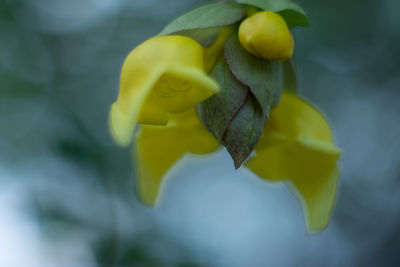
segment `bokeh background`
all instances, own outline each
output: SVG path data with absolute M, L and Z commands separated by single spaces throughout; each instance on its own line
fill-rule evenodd
M 140 206 L 134 195 L 132 151 L 118 148 L 110 139 L 107 126 L 108 108 L 117 96 L 120 67 L 126 55 L 138 44 L 157 33 L 176 16 L 207 1 L 181 0 L 0 0 L 0 267 L 184 266 L 400 266 L 400 21 L 398 0 L 329 1 L 297 0 L 308 11 L 311 27 L 295 29 L 296 45 L 295 56 L 301 94 L 318 105 L 331 120 L 338 146 L 343 149 L 339 192 L 331 224 L 325 231 L 317 235 L 306 234 L 300 206 L 283 184 L 262 181 L 244 169 L 234 171 L 233 164 L 227 152 L 223 150 L 208 157 L 197 158 L 185 157 L 175 169 L 174 179 L 169 181 L 161 205 L 155 209 Z

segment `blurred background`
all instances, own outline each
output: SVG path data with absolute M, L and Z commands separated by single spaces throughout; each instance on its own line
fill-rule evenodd
M 0 0 L 0 267 L 187 266 L 400 266 L 400 41 L 400 2 L 396 0 L 333 1 L 297 0 L 308 11 L 311 27 L 295 29 L 296 45 L 295 56 L 301 94 L 321 108 L 331 120 L 338 146 L 343 149 L 339 192 L 331 224 L 325 231 L 317 235 L 307 235 L 300 206 L 283 184 L 262 181 L 244 169 L 236 171 L 226 150 L 201 158 L 185 157 L 175 169 L 174 178 L 168 184 L 161 205 L 155 209 L 140 206 L 134 195 L 132 151 L 118 148 L 110 138 L 107 126 L 108 110 L 118 93 L 120 67 L 125 57 L 135 46 L 157 33 L 176 16 L 206 2 L 196 0 L 90 0 Z

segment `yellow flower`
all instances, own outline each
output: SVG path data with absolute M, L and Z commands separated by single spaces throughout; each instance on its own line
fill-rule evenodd
M 142 125 L 140 130 L 136 136 L 136 146 L 135 151 L 137 162 L 137 187 L 140 199 L 144 204 L 153 205 L 157 198 L 162 180 L 166 173 L 174 163 L 186 153 L 203 154 L 212 152 L 219 147 L 219 143 L 198 119 L 195 109 L 191 109 L 184 113 L 171 115 L 168 123 L 165 127 L 146 125 Z
M 268 60 L 274 60 L 283 61 L 288 59 L 292 56 L 294 49 L 294 39 L 284 19 L 279 14 L 269 11 L 262 11 L 244 20 L 239 27 L 239 39 L 243 47 L 250 53 L 258 57 Z
M 270 118 L 262 137 L 256 148 L 256 155 L 247 162 L 246 166 L 261 177 L 275 181 L 284 180 L 290 181 L 291 188 L 296 192 L 302 203 L 306 218 L 308 231 L 314 232 L 323 230 L 328 224 L 335 198 L 338 176 L 338 168 L 337 161 L 342 152 L 334 146 L 329 125 L 321 114 L 309 104 L 292 94 L 284 92 L 280 105 L 271 111 Z
M 124 63 L 121 71 L 120 90 L 117 101 L 112 105 L 110 113 L 110 124 L 111 132 L 116 142 L 123 146 L 129 145 L 132 133 L 138 123 L 157 125 L 166 125 L 172 113 L 180 113 L 188 110 L 220 90 L 219 85 L 205 73 L 203 48 L 196 42 L 189 38 L 181 36 L 159 36 L 150 39 L 138 46 L 129 54 Z

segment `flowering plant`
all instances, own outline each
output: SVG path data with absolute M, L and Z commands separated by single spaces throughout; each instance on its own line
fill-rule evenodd
M 338 174 L 337 162 L 341 152 L 334 145 L 329 125 L 321 113 L 309 103 L 296 95 L 296 90 L 293 65 L 290 59 L 294 51 L 294 39 L 289 28 L 308 25 L 306 14 L 299 6 L 289 0 L 238 0 L 221 3 L 213 3 L 195 9 L 174 20 L 158 35 L 142 43 L 129 54 L 122 67 L 120 89 L 117 101 L 112 105 L 110 115 L 110 127 L 112 135 L 116 142 L 125 147 L 130 145 L 132 135 L 134 135 L 136 165 L 138 170 L 137 181 L 138 194 L 143 203 L 153 205 L 158 197 L 162 180 L 165 174 L 176 161 L 187 153 L 202 154 L 210 153 L 222 146 L 226 147 L 233 159 L 235 167 L 239 168 L 242 164 L 263 179 L 274 181 L 287 181 L 300 200 L 306 215 L 307 229 L 312 232 L 323 230 L 328 224 L 336 193 Z

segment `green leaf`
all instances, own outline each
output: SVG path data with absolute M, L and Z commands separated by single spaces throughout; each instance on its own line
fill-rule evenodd
M 222 142 L 225 146 L 232 157 L 234 161 L 235 168 L 238 169 L 253 151 L 261 136 L 267 119 L 259 105 L 251 93 L 247 97 L 246 101 L 227 129 Z
M 250 91 L 249 88 L 236 79 L 230 71 L 225 61 L 222 58 L 211 73 L 212 78 L 213 76 L 221 86 L 221 92 L 213 96 L 197 106 L 197 111 L 200 119 L 206 127 L 227 149 L 231 155 L 234 161 L 235 167 L 239 168 L 244 161 L 251 153 L 254 149 L 263 131 L 267 118 L 254 96 Z
M 309 26 L 309 22 L 307 16 L 296 11 L 290 9 L 286 9 L 288 10 L 284 10 L 279 12 L 276 12 L 281 15 L 286 22 L 289 28 L 290 28 L 298 26 L 306 27 Z
M 221 142 L 225 133 L 231 122 L 238 112 L 246 100 L 249 91 L 247 87 L 242 84 L 234 78 L 223 59 L 222 57 L 210 74 L 220 85 L 221 89 L 220 93 L 209 98 L 197 106 L 197 112 L 203 123 L 210 132 Z
M 166 35 L 178 32 L 185 30 L 204 29 L 208 28 L 225 26 L 233 24 L 241 20 L 245 16 L 245 12 L 243 8 L 238 5 L 234 5 L 229 3 L 211 3 L 192 10 L 185 14 L 179 17 L 164 28 L 164 30 L 158 35 Z
M 276 106 L 279 102 L 282 90 L 281 77 L 281 63 L 269 61 L 259 58 L 247 52 L 241 45 L 237 36 L 233 36 L 226 40 L 224 54 L 225 58 L 230 70 L 233 74 L 240 82 L 249 87 L 262 109 L 265 115 L 268 115 L 270 108 Z
M 284 18 L 287 23 L 289 27 L 302 26 L 308 26 L 309 24 L 308 19 L 304 10 L 300 6 L 289 0 L 234 0 L 238 3 L 254 6 L 263 10 L 276 12 L 280 14 Z
M 297 92 L 297 80 L 295 68 L 293 60 L 292 61 L 291 59 L 284 62 L 283 63 L 283 89 L 286 91 L 296 94 Z
M 208 47 L 215 42 L 222 28 L 218 27 L 214 27 L 216 28 L 199 29 L 193 30 L 185 30 L 177 32 L 174 34 L 185 36 L 190 38 L 194 40 L 204 47 Z

